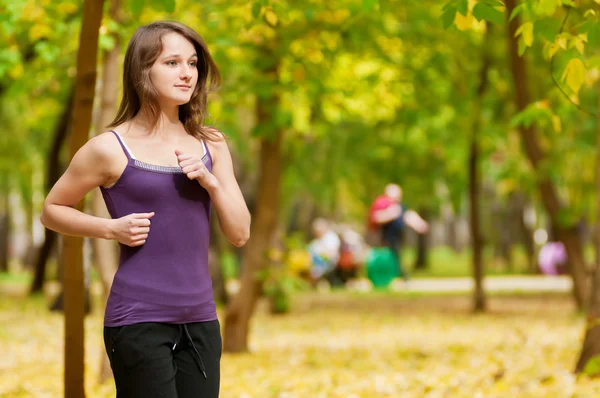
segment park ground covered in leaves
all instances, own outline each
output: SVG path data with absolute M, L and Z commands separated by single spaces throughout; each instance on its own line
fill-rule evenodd
M 584 318 L 576 313 L 570 296 L 552 295 L 499 296 L 491 298 L 489 314 L 471 315 L 469 298 L 462 296 L 410 296 L 406 294 L 331 292 L 296 296 L 292 313 L 284 316 L 270 316 L 264 305 L 253 319 L 250 341 L 251 354 L 224 354 L 222 360 L 222 398 L 387 397 L 600 397 L 600 381 L 571 374 L 583 336 Z M 20 295 L 3 293 L 0 300 L 0 397 L 62 397 L 63 315 L 48 312 L 46 298 L 27 299 Z M 97 305 L 96 310 L 86 321 L 86 391 L 88 397 L 115 397 L 112 380 L 102 386 L 96 383 L 103 347 L 101 342 L 102 318 Z

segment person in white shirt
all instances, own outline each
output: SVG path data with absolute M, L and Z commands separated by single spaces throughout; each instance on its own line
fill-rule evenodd
M 312 230 L 314 238 L 309 244 L 308 249 L 311 255 L 312 262 L 311 275 L 313 281 L 317 281 L 325 276 L 335 270 L 337 264 L 339 259 L 341 242 L 339 237 L 330 227 L 328 222 L 322 218 L 318 218 L 313 221 Z

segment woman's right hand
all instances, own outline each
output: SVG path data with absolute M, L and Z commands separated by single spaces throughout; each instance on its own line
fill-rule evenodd
M 150 228 L 150 218 L 154 217 L 154 212 L 149 213 L 133 213 L 117 219 L 113 219 L 109 225 L 109 228 L 111 232 L 111 238 L 127 246 L 134 247 L 143 245 L 146 241 Z

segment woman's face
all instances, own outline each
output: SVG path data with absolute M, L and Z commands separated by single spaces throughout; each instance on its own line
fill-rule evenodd
M 177 105 L 182 105 L 189 102 L 196 86 L 198 77 L 197 63 L 198 59 L 194 45 L 180 34 L 172 32 L 162 37 L 163 44 L 163 48 L 161 53 L 150 70 L 150 78 L 153 85 L 158 94 L 158 101 L 162 106 Z

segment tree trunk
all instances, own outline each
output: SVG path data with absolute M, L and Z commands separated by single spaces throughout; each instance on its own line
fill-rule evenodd
M 21 194 L 23 210 L 25 215 L 25 220 L 24 224 L 26 232 L 26 249 L 22 255 L 21 262 L 27 271 L 31 271 L 34 264 L 35 258 L 36 247 L 33 236 L 33 196 L 31 191 L 27 190 L 23 190 Z M 30 174 L 28 177 L 32 177 Z
M 509 208 L 508 208 L 493 191 L 491 194 L 491 221 L 490 225 L 491 229 L 490 233 L 493 243 L 495 259 L 502 265 L 502 268 L 510 272 L 513 268 L 512 247 L 513 220 L 510 216 Z
M 479 147 L 478 138 L 481 121 L 481 112 L 483 99 L 488 83 L 488 73 L 491 61 L 488 46 L 491 25 L 488 22 L 482 45 L 482 63 L 480 71 L 480 78 L 475 100 L 473 112 L 469 165 L 469 177 L 470 221 L 472 245 L 472 262 L 474 282 L 473 301 L 473 310 L 476 312 L 483 312 L 486 308 L 486 302 L 483 282 L 482 241 L 480 227 L 480 213 L 479 209 L 480 189 L 480 179 L 478 167 L 479 157 Z
M 114 45 L 112 49 L 103 52 L 103 59 L 100 106 L 98 121 L 94 133 L 99 134 L 105 131 L 106 127 L 112 120 L 116 112 L 119 80 L 120 35 L 113 32 Z M 99 239 L 93 239 L 94 261 L 102 282 L 102 297 L 103 309 L 109 293 L 118 267 L 119 255 L 119 247 L 114 241 Z M 92 200 L 92 212 L 96 217 L 111 218 L 98 187 L 93 193 Z M 107 356 L 101 342 L 101 365 L 98 380 L 100 384 L 112 377 L 112 370 Z M 111 0 L 108 12 L 110 20 L 120 23 L 119 0 Z
M 9 189 L 8 176 L 5 175 L 0 178 L 0 248 L 0 272 L 8 272 L 10 231 L 10 209 L 8 195 L 9 197 Z
M 586 332 L 580 356 L 576 366 L 576 372 L 580 372 L 584 370 L 587 363 L 591 360 L 600 361 L 600 83 L 598 89 L 597 135 L 596 175 L 597 203 L 595 238 L 595 268 L 593 285 L 586 327 Z M 600 376 L 600 372 L 596 366 L 595 374 L 591 374 L 591 376 Z
M 85 396 L 84 383 L 84 278 L 83 255 L 83 239 L 78 237 L 64 236 L 63 253 L 65 272 L 64 278 L 65 316 L 64 387 L 64 398 L 80 398 Z M 83 10 L 77 60 L 77 71 L 69 150 L 70 158 L 86 143 L 90 129 L 95 91 L 98 39 L 103 11 L 104 0 L 85 0 Z M 84 206 L 83 199 L 73 207 L 81 211 Z
M 261 290 L 261 283 L 256 273 L 268 266 L 268 252 L 277 224 L 277 219 L 279 211 L 280 183 L 282 172 L 282 160 L 281 155 L 282 133 L 278 132 L 273 139 L 262 138 L 260 153 L 260 176 L 257 206 L 251 230 L 251 236 L 244 254 L 241 290 L 232 299 L 225 318 L 224 343 L 224 350 L 228 352 L 240 352 L 247 351 L 248 344 L 249 322 L 254 310 L 255 304 Z M 262 118 L 263 122 L 266 116 Z
M 533 237 L 534 232 L 527 224 L 525 220 L 525 214 L 527 201 L 525 195 L 521 192 L 513 192 L 510 196 L 510 218 L 515 221 L 515 233 L 523 247 L 527 256 L 527 268 L 528 272 L 535 273 L 537 269 L 537 262 L 535 256 L 535 245 Z
M 428 234 L 417 234 L 417 254 L 415 263 L 414 268 L 416 270 L 423 270 L 427 268 L 428 264 Z M 424 220 L 429 222 L 429 209 L 420 209 L 419 213 Z
M 538 186 L 543 204 L 551 220 L 551 225 L 557 237 L 565 246 L 568 258 L 567 265 L 573 279 L 573 292 L 577 305 L 581 309 L 585 308 L 588 303 L 589 291 L 589 285 L 580 237 L 575 226 L 565 226 L 560 223 L 558 215 L 563 207 L 553 184 L 547 175 L 541 175 L 540 166 L 545 156 L 539 143 L 534 126 L 526 127 L 520 125 L 519 129 L 525 151 L 535 172 L 540 174 Z M 517 111 L 523 111 L 530 102 L 526 70 L 524 58 L 518 56 L 518 42 L 515 35 L 521 21 L 518 16 L 509 22 L 508 39 L 511 67 L 515 91 L 515 99 Z M 506 17 L 510 16 L 515 7 L 515 0 L 506 0 Z
M 442 206 L 442 217 L 445 234 L 444 243 L 449 247 L 457 254 L 461 252 L 462 248 L 458 234 L 458 227 L 459 215 L 455 214 L 452 204 L 449 203 Z
M 52 146 L 48 155 L 47 165 L 46 190 L 48 193 L 52 186 L 56 183 L 60 176 L 62 169 L 60 159 L 61 149 L 66 139 L 68 133 L 72 115 L 74 91 L 72 90 L 55 131 Z M 45 228 L 45 239 L 42 247 L 38 250 L 35 262 L 35 271 L 33 280 L 30 289 L 31 295 L 42 292 L 46 271 L 46 265 L 56 241 L 56 232 Z
M 241 270 L 242 275 L 240 291 L 232 298 L 225 317 L 224 342 L 224 350 L 228 352 L 247 352 L 248 346 L 249 322 L 254 310 L 255 305 L 261 291 L 261 282 L 257 273 L 268 266 L 268 251 L 271 245 L 273 236 L 278 224 L 280 201 L 280 186 L 283 168 L 282 151 L 283 132 L 278 127 L 274 127 L 266 135 L 260 138 L 260 147 L 259 176 L 256 207 L 254 211 L 250 239 L 245 248 Z M 275 86 L 278 80 L 278 66 L 275 62 L 263 70 L 264 76 L 274 87 L 269 94 L 257 97 L 257 126 L 273 126 L 279 99 L 276 93 Z M 261 59 L 266 60 L 275 60 L 274 50 L 264 49 Z
M 212 216 L 210 220 L 210 237 L 211 235 L 209 251 L 209 267 L 215 299 L 216 300 L 226 305 L 229 303 L 229 299 L 225 284 L 225 276 L 223 272 L 223 264 L 222 259 L 230 247 L 230 245 L 225 238 L 219 228 L 218 224 L 217 217 Z

